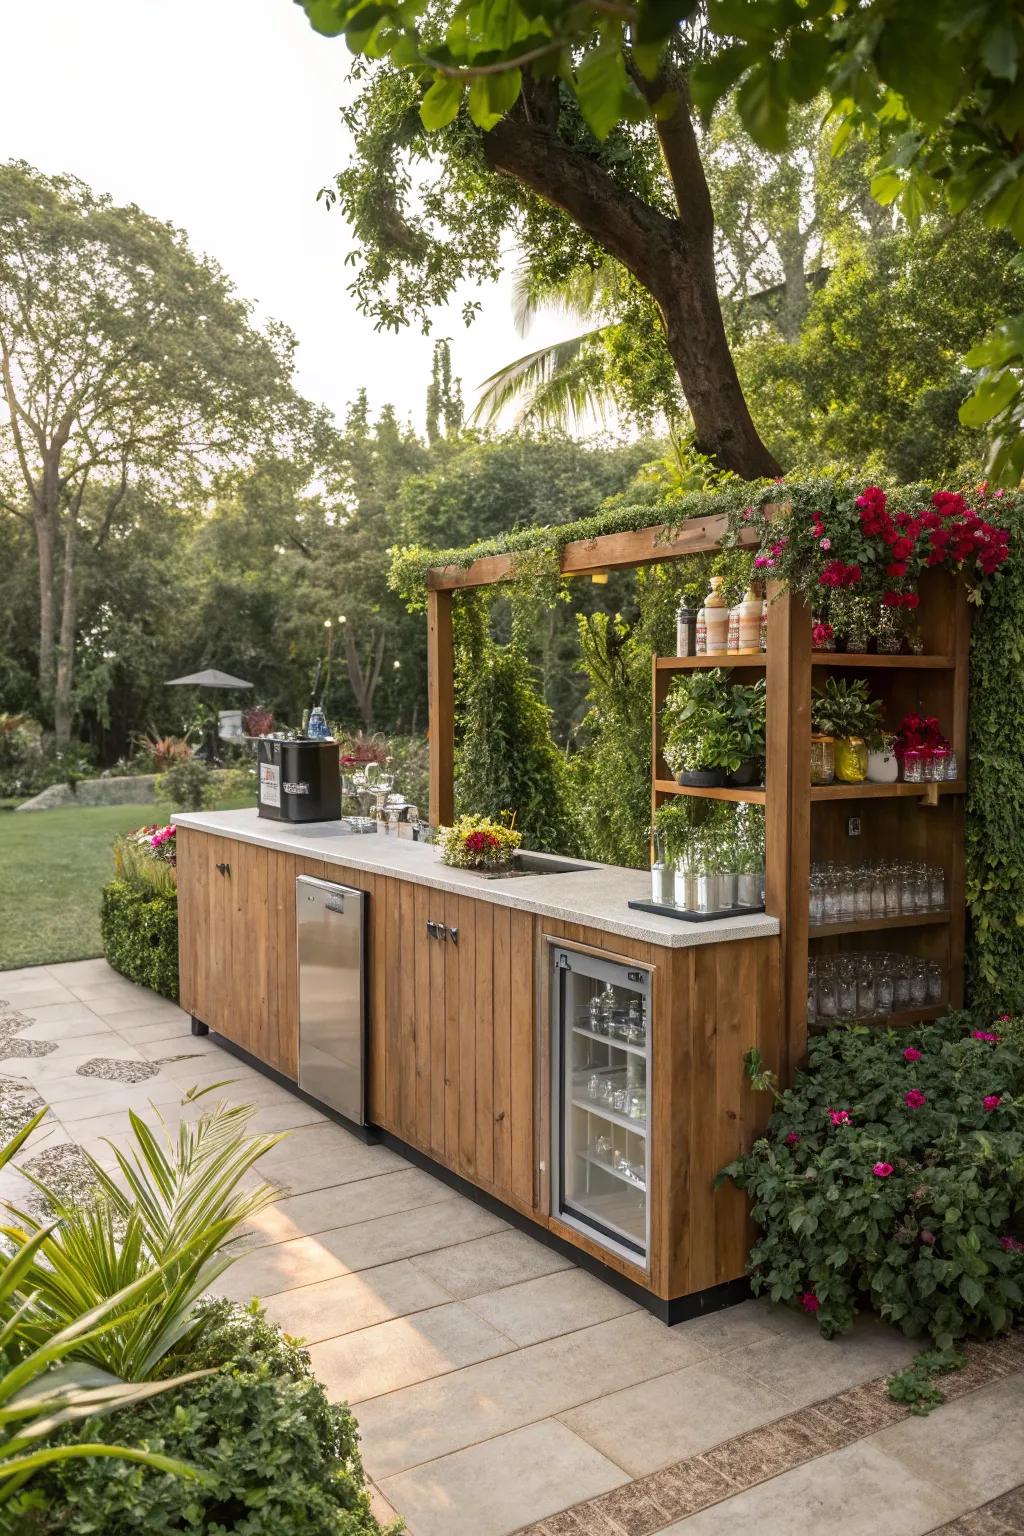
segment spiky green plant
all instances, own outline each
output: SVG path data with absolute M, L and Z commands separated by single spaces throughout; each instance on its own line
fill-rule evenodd
M 145 1450 L 91 1442 L 57 1446 L 41 1443 L 63 1424 L 129 1406 L 208 1372 L 196 1372 L 166 1381 L 128 1384 L 81 1362 L 61 1364 L 69 1355 L 89 1346 L 115 1324 L 121 1309 L 143 1308 L 148 1278 L 136 1281 L 70 1321 L 43 1344 L 30 1348 L 22 1327 L 36 1300 L 33 1293 L 18 1299 L 54 1226 L 40 1226 L 31 1237 L 13 1241 L 13 1253 L 0 1256 L 0 1506 L 9 1504 L 35 1473 L 60 1460 L 77 1457 L 114 1457 L 139 1463 L 152 1469 L 197 1478 L 203 1475 L 188 1464 Z M 0 1150 L 0 1168 L 6 1165 L 27 1140 L 48 1111 L 44 1108 Z M 0 1513 L 0 1528 L 7 1529 L 8 1510 Z
M 50 1229 L 26 1211 L 15 1212 L 19 1225 L 1 1229 L 14 1241 L 35 1243 L 33 1258 L 19 1289 L 27 1303 L 20 1324 L 23 1335 L 39 1347 L 85 1312 L 137 1282 L 131 1303 L 116 1306 L 112 1323 L 97 1336 L 77 1343 L 76 1355 L 129 1381 L 140 1382 L 159 1370 L 168 1353 L 192 1338 L 203 1327 L 204 1315 L 194 1304 L 234 1259 L 223 1248 L 237 1227 L 278 1196 L 267 1182 L 247 1190 L 241 1183 L 256 1161 L 281 1140 L 282 1135 L 247 1136 L 251 1107 L 218 1104 L 193 1123 L 182 1121 L 173 1135 L 161 1114 L 162 1138 L 133 1111 L 129 1116 L 135 1144 L 128 1153 L 114 1147 L 118 1170 L 113 1174 L 89 1158 L 97 1188 L 94 1200 L 73 1206 L 39 1180 L 34 1180 L 56 1214 L 58 1223 Z M 185 1095 L 188 1104 L 223 1085 Z

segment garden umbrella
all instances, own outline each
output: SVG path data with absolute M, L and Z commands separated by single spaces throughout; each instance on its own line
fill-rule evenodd
M 254 688 L 252 683 L 232 676 L 217 669 L 208 668 L 198 672 L 167 681 L 166 686 L 190 686 L 199 688 L 231 690 Z M 209 738 L 207 744 L 207 754 L 209 762 L 212 766 L 215 756 L 215 723 L 211 722 L 209 729 Z
M 192 686 L 219 689 L 251 689 L 254 685 L 250 682 L 236 678 L 216 669 L 209 668 L 199 672 L 167 681 L 166 686 Z

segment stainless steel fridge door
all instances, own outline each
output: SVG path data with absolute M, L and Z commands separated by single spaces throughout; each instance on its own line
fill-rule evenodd
M 317 1100 L 334 1109 L 356 1124 L 365 1124 L 365 1069 L 364 892 L 302 875 L 296 879 L 296 920 L 299 998 L 299 1086 Z

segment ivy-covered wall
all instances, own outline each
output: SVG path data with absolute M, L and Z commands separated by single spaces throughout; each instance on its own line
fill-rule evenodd
M 1005 498 L 1002 520 L 1011 530 L 1011 555 L 998 580 L 988 585 L 984 605 L 975 613 L 972 629 L 970 689 L 967 818 L 967 893 L 969 908 L 968 991 L 971 1004 L 998 1013 L 1024 1011 L 1024 495 Z

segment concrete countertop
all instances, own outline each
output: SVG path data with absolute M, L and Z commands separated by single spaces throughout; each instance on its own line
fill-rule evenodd
M 632 910 L 627 906 L 628 899 L 650 899 L 650 877 L 642 871 L 571 860 L 586 867 L 576 872 L 489 879 L 472 871 L 443 865 L 435 846 L 381 834 L 353 834 L 339 821 L 295 825 L 260 817 L 254 808 L 232 811 L 176 814 L 172 819 L 178 826 L 376 874 L 390 875 L 442 891 L 470 895 L 488 902 L 670 948 L 688 947 L 775 935 L 779 930 L 779 921 L 764 914 L 743 915 L 715 921 L 695 922 Z

